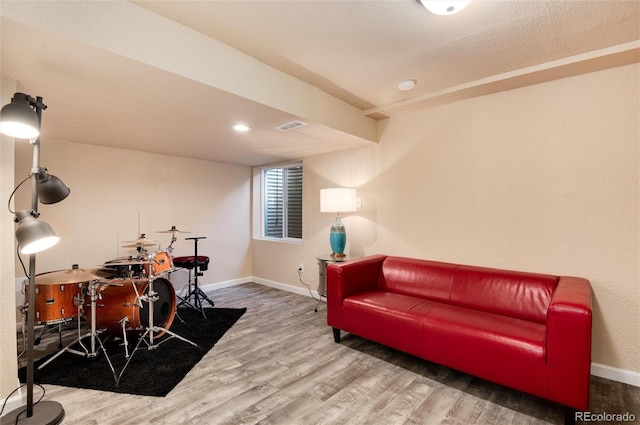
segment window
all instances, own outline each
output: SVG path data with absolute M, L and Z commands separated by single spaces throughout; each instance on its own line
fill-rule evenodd
M 300 162 L 286 166 L 262 169 L 262 205 L 263 215 L 262 236 L 266 238 L 287 239 L 302 240 L 302 188 L 303 168 Z

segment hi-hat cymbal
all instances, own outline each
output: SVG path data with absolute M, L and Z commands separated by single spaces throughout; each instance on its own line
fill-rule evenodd
M 171 229 L 162 231 L 157 231 L 154 233 L 192 233 L 189 231 L 185 231 L 177 229 L 176 226 L 172 226 Z
M 79 283 L 102 279 L 102 277 L 86 270 L 74 267 L 74 268 L 67 270 L 62 270 L 44 273 L 36 275 L 35 280 L 35 285 L 51 285 L 58 284 Z
M 99 268 L 95 268 L 90 270 L 91 273 L 100 277 L 107 280 L 115 278 L 117 273 L 117 270 L 110 268 L 105 267 L 101 267 Z

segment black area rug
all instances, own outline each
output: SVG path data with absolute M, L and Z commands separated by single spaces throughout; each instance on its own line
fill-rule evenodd
M 38 371 L 38 366 L 46 361 L 51 356 L 35 362 L 34 383 L 50 384 L 81 388 L 149 396 L 166 396 L 236 322 L 245 313 L 246 309 L 205 308 L 206 319 L 198 312 L 191 309 L 177 311 L 185 323 L 181 322 L 176 315 L 171 326 L 170 331 L 197 344 L 199 348 L 175 338 L 171 338 L 150 351 L 143 341 L 137 352 L 132 352 L 139 338 L 129 336 L 129 354 L 133 353 L 131 360 L 121 377 L 117 386 L 112 372 L 102 351 L 93 359 L 66 352 Z M 126 363 L 122 341 L 110 336 L 103 344 L 118 376 Z M 22 383 L 26 378 L 26 367 L 18 371 Z M 82 339 L 83 344 L 90 349 L 90 337 Z M 83 351 L 77 343 L 72 348 Z M 169 334 L 164 334 L 159 341 L 168 338 Z M 101 338 L 105 340 L 104 333 Z

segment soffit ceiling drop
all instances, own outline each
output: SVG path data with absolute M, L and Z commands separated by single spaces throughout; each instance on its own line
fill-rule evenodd
M 44 97 L 49 107 L 44 118 L 43 137 L 248 165 L 292 159 L 376 143 L 376 120 L 409 110 L 639 61 L 640 1 L 474 1 L 457 15 L 434 16 L 416 1 L 244 1 L 18 2 L 2 1 L 2 75 L 17 81 L 19 90 Z M 275 127 L 296 120 L 309 124 L 289 132 L 277 131 Z M 251 125 L 252 131 L 240 134 L 229 129 L 237 120 Z M 418 81 L 410 92 L 398 91 L 398 82 L 409 79 Z M 339 109 L 347 113 L 326 114 Z

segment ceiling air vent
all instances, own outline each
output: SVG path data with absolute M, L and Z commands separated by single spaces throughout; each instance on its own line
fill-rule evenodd
M 278 126 L 275 129 L 286 132 L 293 130 L 293 129 L 301 127 L 306 125 L 308 124 L 297 120 L 293 120 L 295 121 L 288 122 Z

